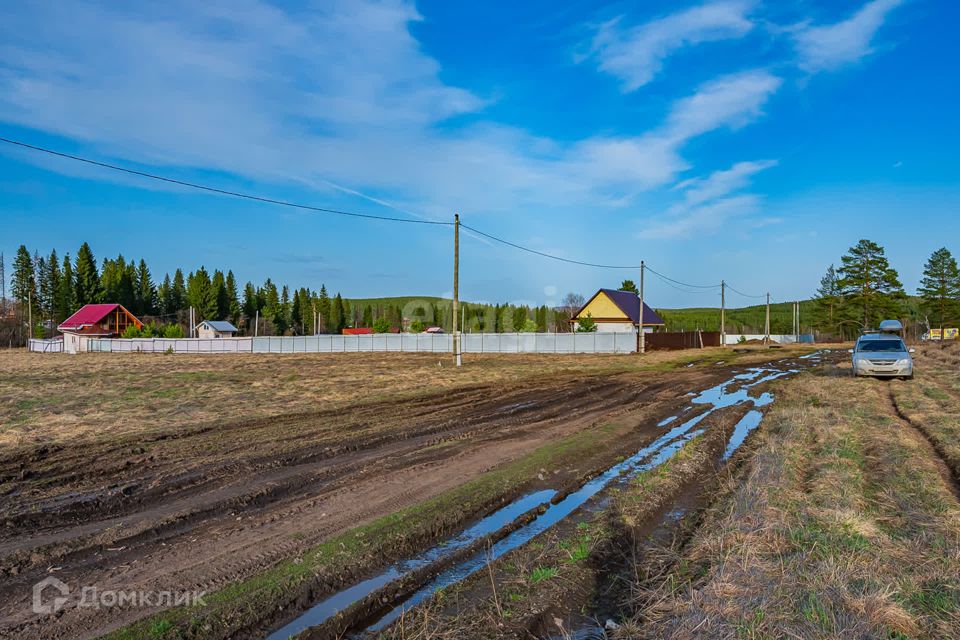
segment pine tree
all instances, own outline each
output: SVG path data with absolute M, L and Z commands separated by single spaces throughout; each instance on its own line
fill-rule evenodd
M 373 311 L 371 305 L 366 305 L 364 309 L 362 319 L 361 326 L 366 328 L 372 327 L 373 323 Z
M 327 291 L 324 284 L 322 284 L 318 298 L 317 310 L 320 315 L 321 326 L 320 333 L 327 333 L 332 332 L 331 328 L 331 302 Z
M 957 262 L 948 249 L 944 247 L 934 251 L 926 263 L 920 285 L 916 293 L 923 299 L 922 307 L 928 315 L 932 325 L 938 325 L 941 329 L 947 324 L 960 320 L 960 272 Z
M 842 265 L 837 272 L 839 276 L 838 284 L 848 306 L 858 314 L 858 321 L 866 328 L 877 324 L 881 319 L 899 316 L 900 310 L 900 302 L 905 296 L 896 271 L 889 264 L 881 246 L 869 240 L 863 239 L 841 258 Z
M 76 311 L 76 305 L 74 297 L 74 282 L 73 269 L 69 254 L 66 254 L 63 259 L 57 296 L 57 307 L 56 314 L 57 322 L 60 323 Z
M 58 325 L 66 316 L 59 316 L 59 306 L 58 302 L 61 286 L 61 278 L 60 261 L 54 249 L 45 261 L 44 268 L 42 272 L 42 280 L 40 288 L 42 292 L 41 296 L 44 306 L 44 316 L 49 319 L 54 326 Z
M 631 292 L 635 294 L 639 295 L 639 290 L 636 284 L 631 280 L 627 279 L 623 280 L 619 288 L 620 291 L 624 291 Z
M 153 315 L 156 313 L 157 301 L 157 292 L 153 282 L 151 274 L 145 260 L 141 259 L 138 265 L 136 275 L 136 302 L 137 309 L 136 313 L 140 315 Z
M 85 242 L 78 251 L 74 269 L 74 298 L 76 306 L 80 308 L 84 305 L 99 302 L 101 298 L 100 279 L 94 257 L 89 245 Z
M 255 320 L 257 312 L 259 308 L 257 292 L 252 282 L 247 282 L 244 289 L 244 299 L 242 308 L 242 312 L 247 322 L 248 328 L 253 326 L 251 325 Z
M 187 296 L 184 276 L 182 271 L 179 267 L 175 272 L 172 285 L 170 299 L 171 309 L 168 313 L 178 313 L 186 309 L 187 305 Z
M 209 274 L 202 265 L 196 273 L 192 273 L 188 276 L 187 289 L 187 299 L 188 305 L 194 307 L 197 322 L 204 320 L 215 320 L 218 311 L 216 291 L 213 286 Z
M 227 319 L 230 314 L 230 301 L 227 289 L 225 275 L 219 270 L 215 270 L 212 278 L 211 285 L 215 296 L 216 320 L 222 320 Z
M 332 333 L 341 333 L 346 324 L 345 308 L 340 293 L 337 293 L 333 301 L 331 317 L 332 325 L 330 328 Z
M 172 285 L 169 273 L 166 273 L 162 282 L 157 289 L 157 305 L 159 313 L 165 316 L 174 313 L 171 297 L 172 293 Z
M 821 279 L 815 300 L 814 314 L 816 325 L 830 332 L 836 332 L 840 326 L 840 307 L 843 300 L 838 278 L 834 265 L 831 264 Z
M 25 245 L 20 245 L 13 263 L 13 269 L 11 285 L 11 294 L 14 300 L 18 302 L 26 315 L 27 303 L 32 303 L 35 311 L 37 297 L 35 271 L 35 265 Z
M 239 321 L 241 310 L 238 295 L 236 280 L 232 270 L 228 271 L 225 284 L 227 293 L 230 320 L 236 325 Z
M 291 326 L 295 334 L 300 335 L 304 334 L 303 327 L 303 321 L 300 292 L 301 291 L 295 289 L 290 309 L 290 314 Z

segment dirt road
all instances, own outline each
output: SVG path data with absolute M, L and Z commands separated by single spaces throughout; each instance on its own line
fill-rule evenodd
M 77 608 L 77 585 L 94 585 L 100 590 L 215 592 L 257 575 L 355 527 L 418 504 L 569 437 L 612 424 L 619 425 L 598 449 L 565 453 L 564 464 L 549 470 L 537 469 L 497 491 L 481 492 L 458 512 L 421 527 L 419 535 L 386 551 L 395 555 L 422 544 L 544 483 L 563 486 L 587 476 L 660 433 L 656 423 L 678 411 L 690 390 L 704 389 L 730 376 L 732 366 L 703 362 L 694 367 L 667 371 L 635 371 L 573 375 L 569 373 L 426 393 L 404 400 L 373 401 L 247 420 L 187 425 L 172 431 L 128 432 L 75 447 L 63 442 L 0 455 L 0 476 L 3 480 L 3 527 L 0 531 L 0 636 L 30 638 L 91 638 L 127 625 L 157 610 L 149 607 Z M 31 585 L 51 575 L 75 588 L 64 608 L 54 617 L 31 612 Z M 311 588 L 311 594 L 346 583 L 366 569 L 361 562 L 350 572 L 333 572 Z

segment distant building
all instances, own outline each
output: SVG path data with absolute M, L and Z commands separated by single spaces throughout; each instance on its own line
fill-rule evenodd
M 575 313 L 569 322 L 575 332 L 579 326 L 579 321 L 589 315 L 596 324 L 598 332 L 637 332 L 641 324 L 639 296 L 633 292 L 608 289 L 600 289 L 588 302 Z M 652 332 L 654 328 L 664 326 L 664 320 L 651 308 L 644 303 L 643 318 L 643 327 L 645 332 Z
M 353 328 L 342 328 L 342 335 L 365 335 L 373 333 L 373 329 L 368 327 L 357 327 Z
M 58 330 L 64 335 L 64 351 L 70 353 L 87 350 L 86 346 L 88 339 L 98 337 L 103 338 L 120 337 L 129 326 L 136 326 L 139 330 L 144 324 L 120 304 L 105 303 L 107 304 L 89 304 L 84 306 L 58 326 Z
M 204 320 L 195 327 L 195 331 L 198 338 L 232 338 L 238 330 L 232 323 L 225 321 Z
M 435 334 L 440 334 L 445 333 L 442 327 L 432 326 L 428 327 L 424 330 L 424 333 Z

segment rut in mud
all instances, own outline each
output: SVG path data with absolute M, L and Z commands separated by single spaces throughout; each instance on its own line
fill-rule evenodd
M 529 494 L 482 520 L 472 528 L 435 547 L 387 568 L 384 572 L 323 599 L 303 614 L 270 634 L 267 640 L 278 640 L 301 633 L 310 638 L 341 637 L 344 633 L 359 637 L 381 631 L 438 591 L 460 583 L 554 527 L 586 519 L 606 508 L 608 494 L 641 473 L 657 467 L 667 461 L 688 442 L 701 435 L 729 409 L 735 419 L 729 429 L 724 428 L 722 446 L 716 453 L 717 465 L 726 462 L 760 423 L 762 416 L 760 409 L 773 401 L 772 395 L 756 388 L 820 362 L 818 355 L 813 358 L 748 369 L 698 393 L 684 395 L 685 402 L 677 413 L 656 421 L 661 433 L 625 459 L 605 469 L 582 484 L 563 492 L 553 489 Z M 668 507 L 660 510 L 657 519 L 675 524 L 685 511 L 695 507 L 700 489 L 687 489 Z
M 680 389 L 706 388 L 729 376 L 730 367 L 713 365 L 663 373 L 632 373 L 587 377 L 567 376 L 502 387 L 476 387 L 399 402 L 369 402 L 349 410 L 319 411 L 234 423 L 199 425 L 155 437 L 102 442 L 87 448 L 51 447 L 37 449 L 29 459 L 0 458 L 4 497 L 3 526 L 0 530 L 0 632 L 7 636 L 55 638 L 92 637 L 152 613 L 143 609 L 82 610 L 69 605 L 52 620 L 30 613 L 30 586 L 50 574 L 70 584 L 143 590 L 171 588 L 211 592 L 243 580 L 355 526 L 430 498 L 530 453 L 538 447 L 626 414 L 643 413 L 630 437 L 537 484 L 535 477 L 525 491 L 548 490 L 554 482 L 574 484 L 606 467 L 604 461 L 627 453 L 657 434 L 656 422 L 678 413 L 686 399 Z M 455 515 L 461 525 L 506 505 L 517 493 L 497 496 Z M 370 570 L 363 565 L 338 580 L 354 580 Z M 408 553 L 418 540 L 409 540 L 401 551 Z

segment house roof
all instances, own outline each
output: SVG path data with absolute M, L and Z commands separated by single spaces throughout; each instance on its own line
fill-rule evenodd
M 127 311 L 122 305 L 114 303 L 105 303 L 101 304 L 86 304 L 57 327 L 61 331 L 76 331 L 89 326 L 97 324 L 118 308 L 131 318 L 138 324 L 142 323 Z
M 640 300 L 638 295 L 631 292 L 611 289 L 599 289 L 573 317 L 577 318 L 584 309 L 599 295 L 603 293 L 636 325 L 640 325 Z M 652 326 L 665 325 L 664 320 L 644 302 L 643 322 L 644 326 Z
M 215 331 L 224 332 L 236 332 L 239 330 L 228 321 L 204 320 L 198 326 L 206 325 Z

